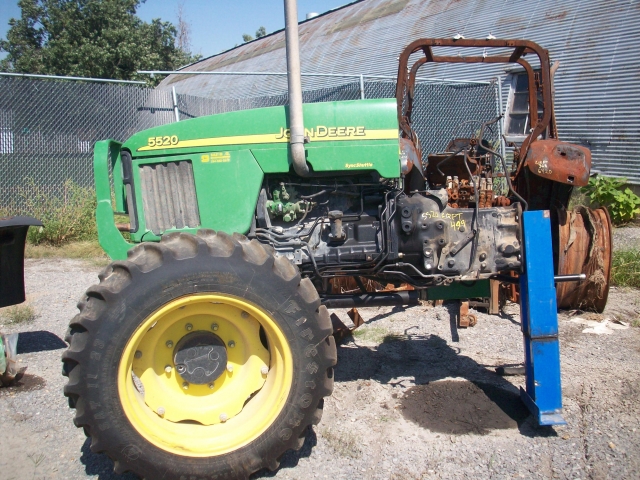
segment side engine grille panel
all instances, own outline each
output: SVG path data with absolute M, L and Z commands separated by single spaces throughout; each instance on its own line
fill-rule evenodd
M 181 161 L 147 165 L 141 165 L 140 174 L 144 216 L 147 228 L 157 235 L 171 228 L 181 229 L 187 227 L 196 227 L 200 225 L 200 220 L 195 188 L 193 169 L 191 161 Z

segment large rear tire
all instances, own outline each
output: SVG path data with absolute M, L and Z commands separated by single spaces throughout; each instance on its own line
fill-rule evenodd
M 70 346 L 63 355 L 63 373 L 70 378 L 63 391 L 76 411 L 74 423 L 91 437 L 91 451 L 107 453 L 114 461 L 117 474 L 130 470 L 146 478 L 245 478 L 261 468 L 276 469 L 284 451 L 301 448 L 308 426 L 320 422 L 324 396 L 331 395 L 336 354 L 330 318 L 310 280 L 301 279 L 298 269 L 284 257 L 277 257 L 259 242 L 202 229 L 197 235 L 168 234 L 158 243 L 145 243 L 131 249 L 127 261 L 114 262 L 99 275 L 100 283 L 90 288 L 79 305 L 80 313 L 71 321 L 68 338 Z

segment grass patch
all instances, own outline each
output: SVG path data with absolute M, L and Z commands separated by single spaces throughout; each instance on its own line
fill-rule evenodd
M 353 432 L 347 431 L 338 431 L 325 428 L 320 433 L 330 447 L 339 455 L 343 457 L 359 458 L 362 453 L 359 448 L 359 439 Z
M 35 309 L 27 303 L 16 305 L 0 309 L 0 318 L 5 319 L 7 325 L 16 325 L 30 323 L 34 321 L 37 316 Z
M 66 258 L 84 260 L 95 266 L 106 266 L 110 261 L 109 257 L 105 254 L 102 248 L 97 241 L 82 241 L 67 243 L 57 247 L 49 245 L 39 245 L 27 244 L 25 247 L 25 257 L 34 259 L 55 258 Z
M 386 335 L 383 338 L 382 343 L 391 343 L 395 342 L 408 340 L 407 336 L 403 334 L 395 334 L 391 333 Z
M 613 252 L 613 256 L 611 276 L 612 285 L 629 287 L 640 288 L 640 250 L 636 249 L 631 250 L 619 250 Z
M 388 334 L 388 330 L 384 328 L 380 327 L 366 327 L 357 329 L 353 333 L 354 337 L 364 341 L 370 341 L 376 343 L 382 343 L 384 339 Z

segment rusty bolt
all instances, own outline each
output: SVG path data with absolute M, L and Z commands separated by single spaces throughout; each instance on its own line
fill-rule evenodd
M 170 340 L 169 339 L 166 343 L 166 347 L 171 348 L 173 347 L 173 342 Z
M 231 340 L 228 343 L 228 347 L 230 348 L 234 348 L 236 344 L 235 345 L 235 341 Z
M 219 327 L 217 323 L 213 323 L 211 326 L 211 328 L 212 330 L 217 331 Z
M 142 352 L 139 350 L 137 350 L 134 355 L 135 358 L 138 359 L 142 357 Z
M 191 331 L 193 329 L 193 325 L 191 323 L 187 323 L 185 326 L 185 328 L 187 331 Z

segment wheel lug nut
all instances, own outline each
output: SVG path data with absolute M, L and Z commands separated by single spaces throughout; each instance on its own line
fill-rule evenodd
M 186 390 L 189 388 L 189 383 L 187 382 L 183 382 L 182 384 L 182 388 Z
M 269 371 L 269 368 L 267 366 L 263 366 L 261 369 L 261 374 L 263 375 L 267 375 Z
M 245 311 L 244 310 L 241 314 L 241 317 L 244 318 L 248 318 L 249 316 L 249 314 Z
M 135 358 L 138 359 L 142 357 L 142 352 L 139 350 L 137 350 L 134 355 Z
M 236 342 L 232 340 L 228 342 L 228 347 L 230 348 L 234 348 L 236 344 L 234 343 Z
M 164 369 L 166 373 L 171 373 L 172 369 L 173 368 L 169 365 L 165 366 L 165 369 Z
M 211 326 L 211 328 L 212 330 L 217 331 L 219 327 L 217 323 L 213 323 Z
M 162 417 L 163 416 L 165 415 L 165 408 L 161 406 L 162 407 L 158 407 L 157 412 L 158 415 Z
M 169 339 L 166 343 L 166 347 L 171 348 L 173 347 L 173 342 L 170 340 Z
M 233 365 L 229 363 L 227 365 L 227 370 L 229 373 L 233 372 Z
M 225 413 L 221 413 L 219 417 L 221 422 L 225 423 L 228 419 L 228 415 Z
M 187 331 L 191 331 L 193 329 L 193 325 L 191 323 L 187 323 L 185 326 L 185 328 Z
M 208 385 L 209 389 L 214 389 L 214 383 L 209 383 Z

